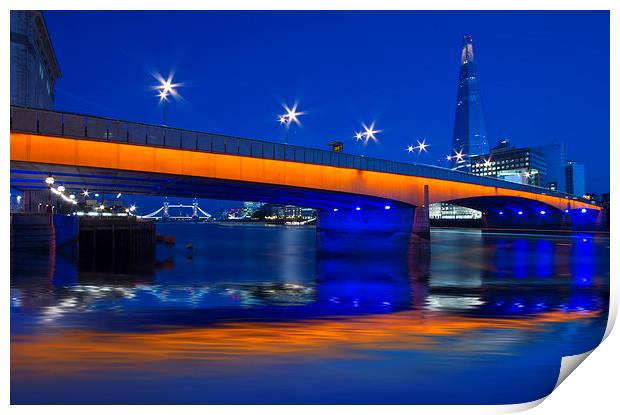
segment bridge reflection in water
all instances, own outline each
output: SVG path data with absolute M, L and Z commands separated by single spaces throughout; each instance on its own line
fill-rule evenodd
M 12 398 L 13 402 L 116 403 L 515 403 L 535 399 L 549 392 L 554 385 L 561 355 L 581 353 L 595 346 L 602 337 L 606 320 L 609 273 L 608 239 L 587 237 L 542 238 L 522 235 L 484 235 L 474 232 L 433 232 L 430 247 L 409 241 L 407 257 L 315 256 L 314 229 L 268 228 L 254 225 L 162 224 L 181 243 L 187 239 L 195 242 L 193 259 L 188 259 L 181 247 L 159 246 L 155 265 L 138 277 L 132 274 L 103 277 L 92 269 L 83 270 L 57 259 L 54 273 L 48 274 L 48 258 L 23 264 L 18 256 L 12 256 Z M 36 396 L 30 393 L 32 385 L 39 385 Z

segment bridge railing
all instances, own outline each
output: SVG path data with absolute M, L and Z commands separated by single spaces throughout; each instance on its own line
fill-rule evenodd
M 237 137 L 141 123 L 73 113 L 11 106 L 11 131 L 84 139 L 152 146 L 271 159 L 349 168 L 441 179 L 557 196 L 589 203 L 594 202 L 568 194 L 534 186 L 515 183 L 434 166 L 393 161 L 325 150 Z

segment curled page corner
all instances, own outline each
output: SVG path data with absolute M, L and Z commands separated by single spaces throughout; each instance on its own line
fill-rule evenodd
M 594 350 L 593 349 L 584 353 L 575 355 L 567 356 L 562 357 L 560 370 L 558 378 L 554 390 L 584 361 Z
M 515 413 L 525 411 L 536 407 L 542 403 L 546 399 L 548 395 L 547 396 L 528 402 L 516 404 L 507 405 L 503 405 L 499 413 Z
M 608 319 L 605 332 L 603 336 L 603 341 L 608 337 L 612 330 L 614 326 L 617 314 L 618 308 L 618 295 L 614 295 L 613 292 L 610 292 L 610 302 L 608 312 Z

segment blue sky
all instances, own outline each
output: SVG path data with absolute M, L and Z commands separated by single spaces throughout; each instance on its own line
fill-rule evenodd
M 544 144 L 554 139 L 568 142 L 568 156 L 586 164 L 586 189 L 597 193 L 609 191 L 609 12 L 586 11 L 514 12 L 197 12 L 47 11 L 45 17 L 63 75 L 56 88 L 56 105 L 58 109 L 152 123 L 162 123 L 162 109 L 150 87 L 157 83 L 150 73 L 175 73 L 174 80 L 184 84 L 178 89 L 183 99 L 168 105 L 168 124 L 172 126 L 282 142 L 285 133 L 277 121 L 283 103 L 299 102 L 303 125 L 291 130 L 289 143 L 322 148 L 333 139 L 345 141 L 345 151 L 357 152 L 353 133 L 364 123 L 376 122 L 380 141 L 367 147 L 366 155 L 397 160 L 436 164 L 450 152 L 457 87 L 459 55 L 463 34 L 472 33 L 490 142 L 508 137 L 517 146 Z M 430 143 L 429 152 L 417 158 L 403 151 L 407 145 L 423 139 Z

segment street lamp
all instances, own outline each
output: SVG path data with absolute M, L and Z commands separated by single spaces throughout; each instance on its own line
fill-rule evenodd
M 423 152 L 427 152 L 427 147 L 431 146 L 425 142 L 427 141 L 425 139 L 421 142 L 418 140 L 416 140 L 418 144 L 417 146 L 409 145 L 407 146 L 406 150 L 408 153 L 412 153 L 416 150 L 418 150 L 418 152 L 416 155 L 416 163 L 418 159 L 418 156 Z
M 373 142 L 378 142 L 377 136 L 375 135 L 383 131 L 381 130 L 375 130 L 375 123 L 374 121 L 368 126 L 364 123 L 362 123 L 363 132 L 356 132 L 355 137 L 357 142 L 362 142 L 364 148 L 370 140 L 375 141 Z M 364 156 L 364 152 L 362 152 L 362 156 Z
M 301 115 L 305 115 L 305 112 L 297 111 L 298 103 L 295 103 L 292 107 L 288 107 L 285 103 L 283 106 L 287 114 L 279 115 L 278 120 L 280 124 L 285 126 L 285 145 L 288 145 L 288 132 L 290 127 L 293 122 L 297 124 L 297 125 L 301 125 L 298 117 Z
M 170 95 L 175 96 L 177 95 L 176 87 L 180 86 L 180 84 L 172 84 L 172 74 L 169 74 L 168 79 L 164 79 L 159 76 L 155 77 L 160 81 L 160 85 L 159 85 L 154 88 L 158 91 L 158 95 L 160 99 L 160 102 L 163 102 L 163 125 L 166 126 L 166 104 Z
M 423 152 L 427 152 L 427 147 L 431 146 L 425 142 L 427 141 L 424 138 L 422 142 L 421 142 L 418 140 L 416 140 L 418 144 L 419 145 L 415 147 L 418 148 L 419 152 L 419 154 Z
M 46 209 L 51 203 L 51 193 L 52 187 L 55 181 L 54 177 L 52 176 L 51 171 L 46 178 L 45 181 L 45 182 L 48 186 L 50 190 L 50 191 L 48 194 L 48 204 L 46 205 Z
M 373 140 L 374 142 L 378 142 L 378 140 L 375 135 L 376 134 L 382 132 L 382 130 L 375 130 L 375 122 L 373 121 L 370 126 L 370 127 L 366 126 L 366 124 L 362 123 L 363 129 L 364 127 L 364 131 L 362 134 L 364 138 L 364 142 L 365 146 L 367 144 L 369 140 Z
M 166 106 L 168 94 L 162 90 L 159 94 L 160 100 L 160 102 L 163 102 L 163 124 L 165 127 L 166 123 Z

